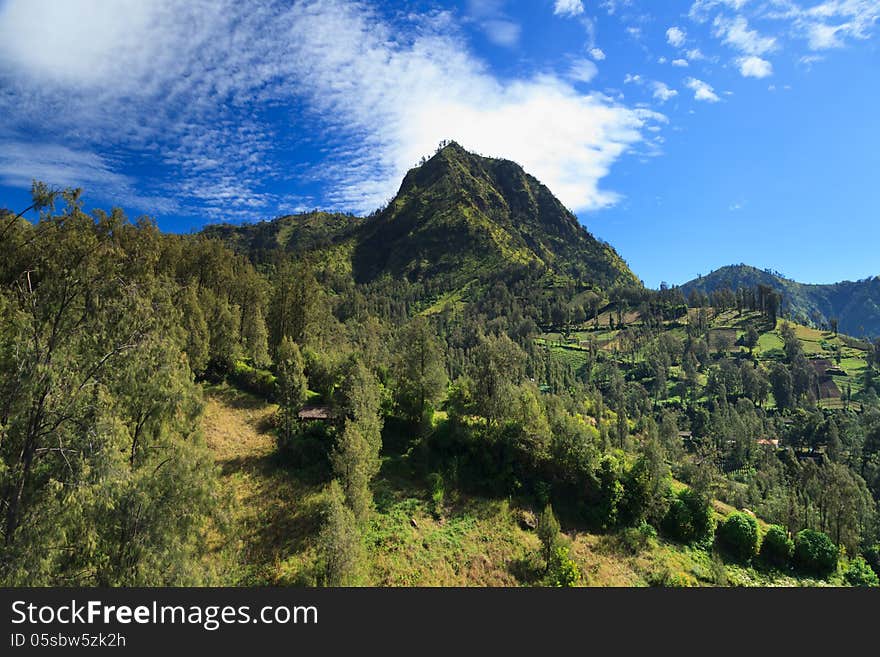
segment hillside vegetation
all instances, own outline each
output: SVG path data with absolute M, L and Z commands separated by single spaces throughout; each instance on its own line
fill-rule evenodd
M 707 275 L 684 284 L 681 291 L 687 296 L 696 291 L 707 294 L 726 289 L 734 291 L 755 288 L 761 284 L 781 293 L 784 311 L 798 322 L 822 328 L 830 326 L 833 320 L 839 322 L 839 330 L 847 334 L 860 337 L 880 337 L 880 277 L 822 285 L 797 283 L 778 274 L 743 265 L 735 265 L 721 268 Z

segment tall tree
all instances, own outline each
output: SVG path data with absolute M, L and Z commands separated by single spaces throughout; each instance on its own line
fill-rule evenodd
M 396 403 L 402 415 L 414 426 L 429 427 L 431 423 L 434 405 L 441 399 L 448 382 L 443 355 L 438 341 L 426 319 L 420 316 L 410 322 L 401 332 L 397 342 L 397 356 L 394 362 L 393 372 L 396 382 Z
M 297 344 L 285 336 L 278 348 L 276 357 L 277 365 L 276 393 L 279 406 L 279 430 L 282 441 L 288 445 L 297 430 L 298 422 L 298 415 L 306 401 L 308 392 L 308 382 L 304 370 L 304 360 Z
M 363 544 L 363 540 L 352 511 L 345 505 L 343 490 L 335 479 L 329 486 L 324 523 L 318 542 L 323 568 L 323 583 L 328 586 L 336 587 L 360 585 L 363 581 L 366 552 Z

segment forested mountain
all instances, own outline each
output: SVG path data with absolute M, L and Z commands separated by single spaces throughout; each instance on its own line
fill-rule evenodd
M 248 225 L 205 227 L 203 234 L 222 239 L 236 250 L 260 262 L 268 249 L 279 247 L 293 253 L 317 251 L 332 244 L 346 244 L 350 256 L 353 275 L 357 283 L 369 283 L 385 276 L 423 284 L 441 292 L 461 288 L 476 279 L 487 280 L 502 271 L 516 268 L 531 269 L 551 278 L 555 277 L 607 289 L 615 285 L 639 285 L 639 281 L 612 247 L 595 239 L 546 187 L 512 161 L 487 158 L 468 152 L 453 141 L 406 175 L 396 196 L 380 211 L 363 220 L 344 215 L 317 212 Z
M 637 283 L 637 279 L 614 250 L 593 237 L 547 188 L 513 162 L 482 157 L 468 152 L 453 142 L 444 147 L 428 161 L 407 174 L 397 195 L 383 211 L 366 223 L 354 254 L 355 273 L 360 281 L 369 281 L 385 273 L 414 281 L 438 277 L 457 287 L 483 272 L 501 269 L 514 265 L 539 267 L 572 279 L 594 283 L 605 289 L 617 283 Z
M 293 254 L 299 254 L 324 248 L 349 236 L 364 222 L 355 215 L 314 211 L 302 214 L 282 216 L 271 221 L 237 224 L 214 224 L 205 227 L 202 232 L 205 236 L 221 240 L 236 252 L 250 257 L 256 262 L 263 262 L 273 253 L 280 250 Z
M 833 284 L 804 284 L 787 279 L 776 273 L 741 264 L 723 267 L 707 275 L 688 282 L 680 287 L 687 297 L 694 291 L 709 294 L 726 289 L 734 291 L 763 285 L 780 293 L 782 298 L 782 312 L 798 322 L 818 326 L 830 326 L 833 320 L 839 321 L 839 331 L 858 337 L 880 337 L 880 276 L 858 281 L 846 281 Z

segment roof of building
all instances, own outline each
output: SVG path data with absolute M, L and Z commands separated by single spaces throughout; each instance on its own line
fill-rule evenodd
M 302 420 L 331 420 L 335 418 L 335 414 L 331 408 L 327 406 L 305 406 L 298 412 L 298 418 Z

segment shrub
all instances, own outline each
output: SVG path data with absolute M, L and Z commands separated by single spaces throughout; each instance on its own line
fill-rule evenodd
M 712 535 L 714 527 L 714 522 L 708 501 L 701 495 L 691 489 L 684 489 L 677 494 L 662 522 L 662 529 L 669 537 L 683 543 L 697 543 L 707 541 Z
M 730 515 L 718 529 L 718 542 L 737 559 L 744 562 L 748 562 L 757 554 L 759 541 L 758 524 L 754 517 L 746 513 L 738 512 Z
M 560 525 L 553 512 L 552 507 L 548 504 L 545 509 L 539 517 L 536 532 L 542 544 L 542 554 L 547 564 L 548 570 L 551 566 L 559 539 Z
M 431 473 L 428 478 L 428 482 L 431 488 L 432 513 L 436 517 L 442 516 L 445 494 L 445 488 L 443 476 L 438 473 Z
M 858 557 L 850 561 L 849 565 L 844 574 L 844 579 L 850 586 L 859 587 L 875 587 L 880 585 L 880 579 L 863 557 Z
M 259 396 L 265 399 L 270 400 L 274 398 L 276 378 L 272 373 L 267 370 L 256 369 L 243 361 L 236 361 L 232 369 L 229 373 L 229 379 L 238 388 Z
M 869 546 L 864 552 L 864 556 L 868 564 L 877 575 L 880 576 L 880 543 L 876 543 Z
M 570 557 L 569 547 L 562 545 L 557 545 L 554 550 L 550 562 L 550 567 L 548 573 L 548 581 L 552 586 L 561 587 L 573 587 L 581 580 L 581 574 L 577 565 Z
M 760 550 L 760 558 L 768 565 L 779 568 L 785 568 L 789 566 L 794 550 L 794 543 L 785 528 L 778 525 L 772 525 L 768 529 L 764 537 Z
M 794 557 L 795 565 L 803 572 L 825 578 L 836 570 L 839 553 L 838 548 L 828 536 L 824 533 L 808 529 L 805 529 L 798 533 L 795 540 Z

